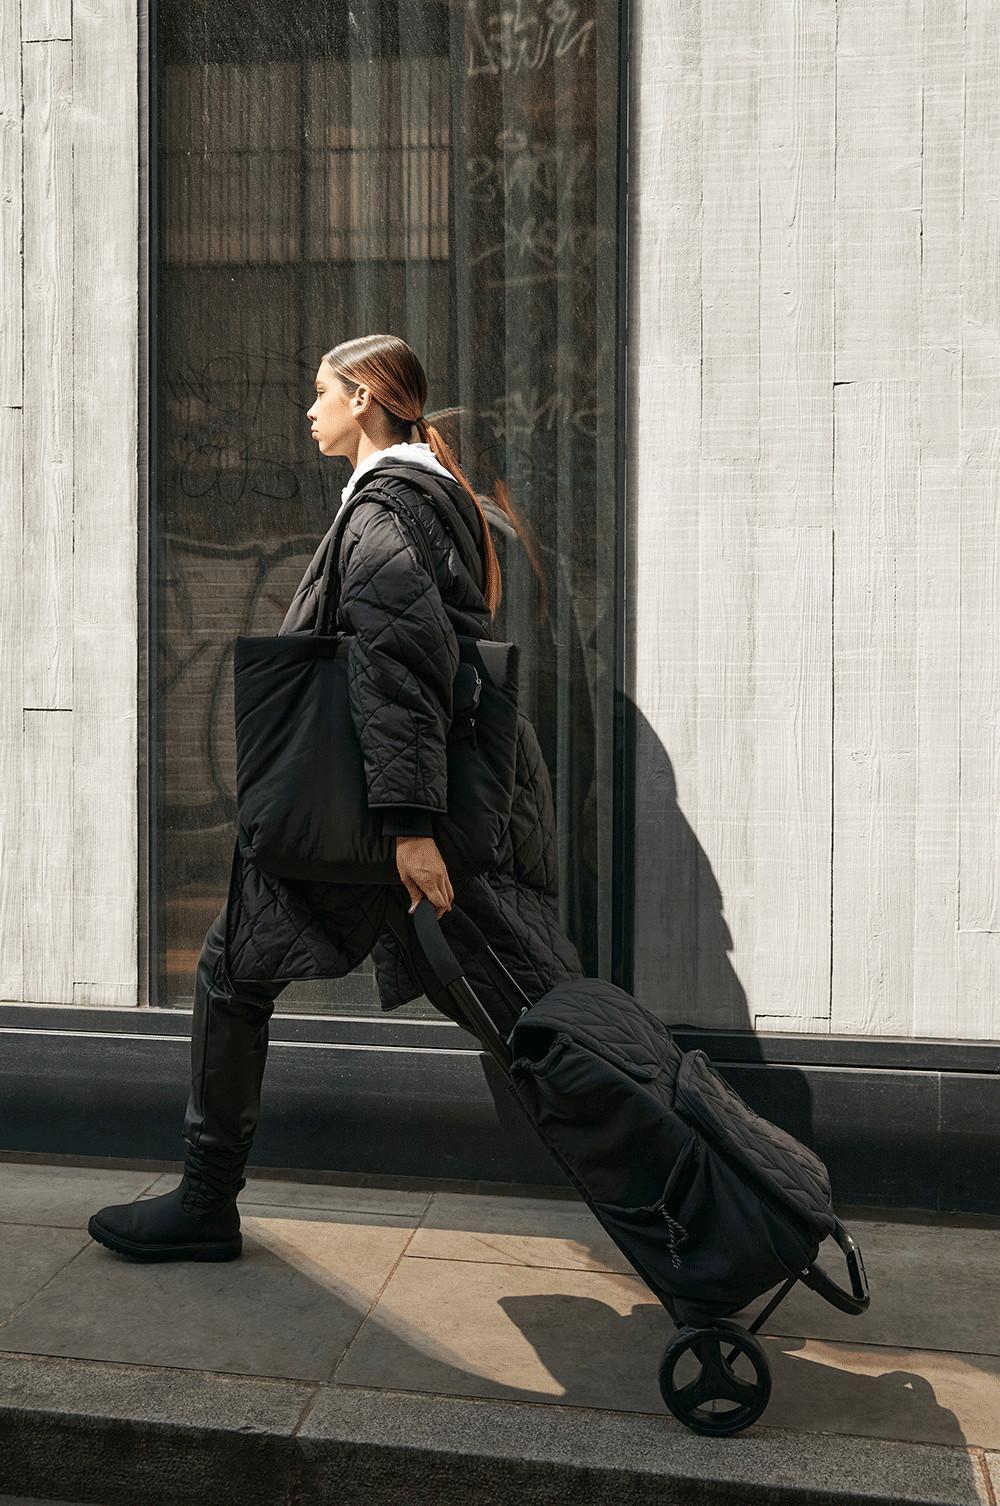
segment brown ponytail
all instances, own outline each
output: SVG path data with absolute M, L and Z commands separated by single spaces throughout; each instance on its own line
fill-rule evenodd
M 435 424 L 424 417 L 423 410 L 427 389 L 426 375 L 413 349 L 398 336 L 376 334 L 343 342 L 332 349 L 323 358 L 345 385 L 352 388 L 363 382 L 386 412 L 392 426 L 398 430 L 400 441 L 409 440 L 413 425 L 435 457 L 465 489 L 475 505 L 481 523 L 481 545 L 485 582 L 484 595 L 491 617 L 495 616 L 502 594 L 502 579 L 488 521 L 478 496 L 463 471 L 451 447 Z M 518 525 L 505 494 L 497 503 Z

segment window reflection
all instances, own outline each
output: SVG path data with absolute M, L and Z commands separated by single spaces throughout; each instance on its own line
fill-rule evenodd
M 317 454 L 304 419 L 318 358 L 336 341 L 377 329 L 401 333 L 422 356 L 430 384 L 428 404 L 484 500 L 504 486 L 523 526 L 513 537 L 497 508 L 494 540 L 506 584 L 494 631 L 521 644 L 522 704 L 538 729 L 557 799 L 562 916 L 588 971 L 609 973 L 615 581 L 618 64 L 617 9 L 609 4 L 387 3 L 324 8 L 180 1 L 161 9 L 158 24 L 158 216 L 156 421 L 157 882 L 162 944 L 160 1003 L 189 1004 L 200 941 L 224 898 L 235 817 L 231 644 L 237 633 L 273 631 L 338 503 L 350 466 Z M 378 1012 L 368 960 L 349 978 L 289 985 L 277 1008 Z M 397 1013 L 436 1015 L 420 1000 Z

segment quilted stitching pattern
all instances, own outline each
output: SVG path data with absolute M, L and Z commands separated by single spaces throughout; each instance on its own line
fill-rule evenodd
M 351 711 L 364 757 L 369 805 L 414 804 L 447 811 L 446 736 L 452 720 L 452 688 L 459 661 L 459 647 L 435 578 L 429 575 L 416 546 L 408 540 L 399 517 L 375 501 L 360 503 L 349 519 L 342 548 L 340 619 L 352 636 L 348 658 L 348 677 Z
M 675 1073 L 682 1057 L 665 1024 L 623 990 L 608 981 L 597 978 L 582 978 L 553 987 L 514 1027 L 510 1046 L 515 1057 L 520 1053 L 522 1038 L 530 1031 L 544 1030 L 568 1035 L 573 1040 L 637 1078 L 653 1078 L 662 1072 L 665 1062 Z
M 519 716 L 512 811 L 504 844 L 501 848 L 501 864 L 509 860 L 516 879 L 552 897 L 558 893 L 557 849 L 555 839 L 556 823 L 550 777 L 534 727 L 523 713 Z
M 712 1141 L 746 1169 L 759 1182 L 769 1188 L 822 1238 L 834 1231 L 830 1182 L 825 1165 L 812 1151 L 776 1125 L 759 1116 L 725 1081 L 702 1051 L 687 1052 L 678 1079 L 678 1105 Z
M 275 878 L 259 869 L 238 841 L 236 857 L 236 903 L 228 910 L 230 973 L 235 981 L 268 981 L 341 976 L 355 968 L 371 950 L 384 917 L 385 893 L 375 886 L 305 883 Z

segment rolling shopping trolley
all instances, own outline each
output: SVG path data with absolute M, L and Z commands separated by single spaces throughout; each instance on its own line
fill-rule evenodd
M 495 1020 L 467 980 L 436 919 L 435 907 L 425 896 L 410 917 L 421 950 L 447 998 L 501 1067 L 506 1085 L 611 1239 L 669 1313 L 678 1329 L 664 1351 L 657 1378 L 668 1410 L 695 1432 L 719 1436 L 738 1433 L 762 1416 L 771 1392 L 770 1370 L 757 1332 L 799 1280 L 846 1314 L 861 1314 L 870 1300 L 861 1252 L 833 1209 L 827 1167 L 810 1149 L 756 1113 L 731 1089 L 702 1050 L 681 1052 L 665 1024 L 617 986 L 600 979 L 580 978 L 559 983 L 534 1002 L 526 996 L 484 937 L 482 947 L 504 1017 Z M 845 1256 L 851 1290 L 841 1286 L 816 1263 L 820 1246 L 829 1236 Z M 730 1318 L 777 1287 L 748 1328 Z

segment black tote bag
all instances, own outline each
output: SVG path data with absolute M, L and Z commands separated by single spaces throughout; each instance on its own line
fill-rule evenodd
M 352 634 L 327 630 L 335 622 L 339 595 L 337 559 L 346 517 L 362 496 L 372 500 L 371 487 L 359 490 L 340 512 L 326 559 L 313 630 L 272 636 L 240 635 L 235 639 L 234 666 L 237 807 L 245 845 L 261 870 L 289 879 L 383 885 L 398 884 L 395 837 L 382 835 L 380 810 L 369 812 L 364 762 L 350 707 L 347 665 Z M 519 651 L 516 644 L 456 634 L 460 660 L 454 684 L 452 721 L 447 740 L 448 812 L 434 815 L 435 838 L 453 882 L 484 872 L 495 863 L 510 817 L 516 767 Z M 376 490 L 378 500 L 404 518 L 432 576 L 436 573 L 426 533 L 416 516 L 398 498 Z

